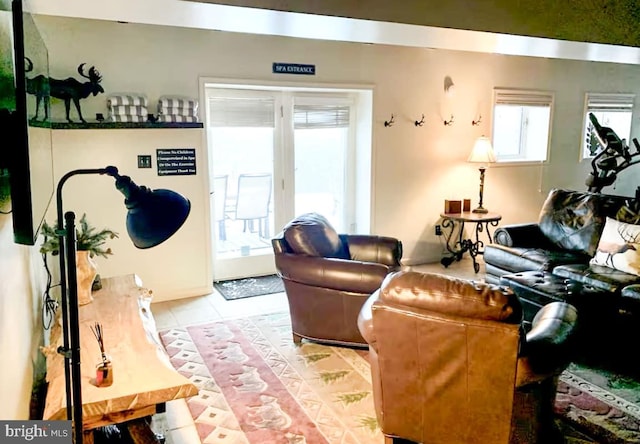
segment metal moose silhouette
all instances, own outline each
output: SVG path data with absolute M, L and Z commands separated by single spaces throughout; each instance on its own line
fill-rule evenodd
M 80 106 L 80 99 L 86 98 L 92 94 L 95 96 L 100 93 L 104 93 L 104 90 L 100 84 L 102 77 L 99 72 L 93 65 L 86 75 L 84 71 L 85 62 L 77 67 L 78 74 L 90 80 L 86 82 L 81 82 L 76 79 L 71 77 L 61 80 L 52 78 L 48 78 L 43 75 L 39 75 L 32 78 L 26 78 L 26 88 L 28 93 L 36 96 L 36 112 L 33 118 L 37 119 L 41 102 L 44 106 L 44 120 L 48 120 L 49 99 L 52 97 L 64 100 L 65 106 L 66 118 L 68 122 L 73 122 L 70 117 L 70 105 L 73 100 L 80 122 L 87 123 L 83 117 Z M 31 72 L 33 69 L 33 64 L 29 58 L 25 57 L 26 65 L 25 72 Z

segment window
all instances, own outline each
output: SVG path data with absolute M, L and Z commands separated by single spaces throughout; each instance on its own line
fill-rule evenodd
M 635 98 L 635 94 L 619 94 L 587 93 L 585 100 L 585 108 L 583 129 L 582 151 L 582 159 L 592 158 L 600 151 L 600 147 L 595 136 L 593 126 L 588 116 L 592 112 L 600 125 L 604 127 L 609 127 L 617 134 L 620 139 L 624 139 L 628 142 L 630 138 L 631 125 L 633 108 Z
M 549 92 L 499 89 L 494 89 L 493 129 L 493 146 L 498 162 L 546 161 L 548 156 L 551 116 L 553 104 L 553 94 Z

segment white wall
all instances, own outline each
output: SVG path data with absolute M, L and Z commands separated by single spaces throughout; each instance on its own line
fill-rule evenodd
M 4 420 L 17 419 L 29 419 L 29 404 L 34 378 L 42 377 L 44 370 L 44 360 L 38 347 L 43 344 L 43 330 L 40 309 L 40 299 L 45 287 L 46 278 L 39 253 L 37 248 L 14 244 L 13 239 L 13 232 L 11 215 L 0 214 L 0 348 L 3 364 L 0 373 L 0 418 Z
M 117 166 L 120 174 L 130 176 L 136 184 L 154 189 L 169 189 L 182 194 L 191 201 L 191 210 L 187 221 L 172 237 L 156 247 L 141 250 L 135 247 L 126 232 L 126 209 L 124 205 L 124 197 L 115 187 L 115 180 L 109 176 L 81 175 L 72 177 L 65 184 L 63 190 L 63 211 L 74 211 L 78 220 L 85 212 L 89 222 L 97 228 L 108 228 L 118 232 L 119 238 L 106 241 L 114 254 L 106 258 L 96 257 L 101 278 L 125 274 L 138 274 L 145 286 L 154 292 L 154 302 L 211 293 L 212 289 L 211 260 L 207 246 L 209 242 L 207 162 L 203 146 L 203 129 L 161 129 L 78 129 L 53 131 L 54 159 L 54 176 L 56 183 L 62 175 L 74 169 L 89 168 L 103 168 L 109 165 Z M 196 175 L 173 176 L 158 176 L 156 165 L 156 149 L 196 148 Z M 138 154 L 151 155 L 153 169 L 137 169 L 137 158 Z M 51 225 L 56 221 L 55 204 L 50 209 L 47 219 Z
M 503 214 L 503 224 L 536 220 L 541 203 L 551 187 L 560 186 L 583 190 L 589 164 L 579 162 L 584 93 L 588 91 L 609 92 L 635 92 L 639 83 L 640 66 L 572 61 L 429 49 L 321 41 L 91 20 L 38 16 L 36 21 L 49 47 L 52 76 L 60 78 L 74 75 L 78 64 L 85 62 L 98 68 L 104 76 L 103 85 L 106 92 L 133 91 L 146 93 L 153 103 L 160 94 L 198 95 L 198 77 L 300 81 L 310 80 L 270 73 L 272 61 L 316 64 L 317 75 L 312 80 L 317 83 L 374 84 L 373 171 L 373 232 L 400 237 L 405 246 L 405 258 L 411 262 L 439 260 L 441 252 L 440 242 L 433 234 L 433 226 L 438 222 L 444 199 L 472 198 L 476 205 L 479 175 L 477 169 L 465 161 L 475 138 L 490 133 L 492 89 L 496 87 L 534 88 L 554 91 L 556 104 L 553 120 L 551 161 L 547 165 L 493 167 L 487 171 L 484 203 L 489 209 Z M 88 117 L 107 110 L 104 95 L 83 100 L 83 110 Z M 449 100 L 444 97 L 443 84 L 444 76 L 451 76 L 456 86 L 455 96 Z M 382 123 L 394 113 L 395 126 L 386 129 Z M 424 113 L 426 122 L 423 127 L 415 127 L 412 123 Z M 454 126 L 443 126 L 442 118 L 455 117 Z M 632 194 L 635 186 L 630 189 L 604 190 L 622 194 Z M 62 105 L 53 103 L 55 116 L 61 117 Z M 471 120 L 483 115 L 481 126 L 471 126 Z M 638 119 L 634 117 L 632 135 L 640 129 Z

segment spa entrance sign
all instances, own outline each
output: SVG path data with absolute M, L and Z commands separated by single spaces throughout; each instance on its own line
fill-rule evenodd
M 272 72 L 275 74 L 286 74 L 309 75 L 315 75 L 315 65 L 305 64 L 301 64 L 285 63 L 273 62 Z
M 196 175 L 196 159 L 195 148 L 168 148 L 166 149 L 157 149 L 156 158 L 157 156 L 157 174 L 160 176 L 175 175 Z

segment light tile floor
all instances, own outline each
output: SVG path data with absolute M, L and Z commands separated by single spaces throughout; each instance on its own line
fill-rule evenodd
M 158 331 L 162 331 L 167 329 L 211 322 L 218 320 L 230 319 L 289 310 L 285 293 L 280 293 L 231 301 L 227 301 L 214 289 L 214 293 L 208 295 L 172 301 L 154 303 L 151 307 Z M 185 400 L 181 399 L 166 403 L 166 413 L 154 415 L 152 427 L 156 433 L 162 434 L 166 440 L 166 444 L 201 444 L 193 421 Z M 479 273 L 474 273 L 472 262 L 468 257 L 464 257 L 461 261 L 453 263 L 446 268 L 439 263 L 424 264 L 405 267 L 416 271 L 441 273 L 467 279 L 480 280 L 484 279 L 484 264 L 481 257 L 479 262 L 481 267 Z

